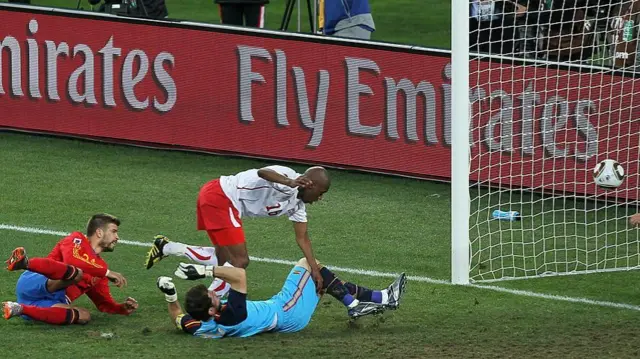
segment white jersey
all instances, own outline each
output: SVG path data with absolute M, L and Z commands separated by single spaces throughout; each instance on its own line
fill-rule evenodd
M 290 220 L 296 222 L 307 222 L 306 208 L 304 202 L 297 198 L 299 189 L 275 183 L 270 182 L 259 177 L 257 169 L 252 169 L 230 176 L 220 176 L 220 184 L 223 191 L 233 204 L 238 211 L 241 217 L 267 217 L 287 215 Z M 301 175 L 290 168 L 278 165 L 265 167 L 293 180 Z

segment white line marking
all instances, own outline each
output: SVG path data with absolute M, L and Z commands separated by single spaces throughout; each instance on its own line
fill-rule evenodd
M 536 298 L 600 306 L 621 309 L 640 311 L 640 306 L 631 304 L 594 300 L 585 298 L 554 295 L 487 285 L 471 284 L 469 286 L 476 288 L 511 294 Z M 26 227 L 4 224 L 0 224 L 0 230 L 7 230 L 38 234 L 42 234 L 60 236 L 66 236 L 70 233 L 64 232 L 30 227 Z M 335 271 L 376 277 L 395 278 L 399 273 L 393 273 L 333 266 L 326 266 Z M 408 276 L 408 280 L 434 284 L 453 285 L 450 281 L 443 280 L 422 276 Z M 296 261 L 268 258 L 256 257 L 250 256 L 251 261 L 288 265 L 295 265 Z M 124 240 L 119 240 L 119 243 L 137 246 L 150 247 L 152 243 L 145 243 L 136 241 Z

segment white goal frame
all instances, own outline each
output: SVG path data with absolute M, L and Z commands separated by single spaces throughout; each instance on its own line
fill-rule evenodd
M 462 285 L 469 284 L 473 281 L 471 272 L 477 266 L 472 261 L 472 240 L 470 230 L 472 200 L 471 195 L 471 177 L 475 172 L 471 172 L 472 139 L 470 135 L 475 129 L 471 127 L 472 111 L 470 77 L 470 67 L 471 56 L 476 55 L 475 51 L 471 54 L 469 33 L 470 23 L 469 0 L 452 0 L 451 5 L 451 162 L 451 283 Z M 614 268 L 580 269 L 572 271 L 541 272 L 534 275 L 504 277 L 492 279 L 482 279 L 478 281 L 491 281 L 559 275 L 582 274 L 598 272 L 621 271 L 640 268 L 640 249 L 633 254 L 636 262 Z M 507 56 L 484 54 L 487 58 L 536 64 L 550 67 L 561 65 L 572 67 L 587 67 L 594 70 L 616 71 L 616 67 L 605 67 L 604 63 L 597 66 L 561 63 L 537 59 L 517 59 Z M 635 54 L 640 60 L 640 40 L 631 29 L 632 39 L 635 35 Z M 640 18 L 640 13 L 637 7 L 632 7 L 627 14 L 632 13 L 637 24 Z M 613 47 L 609 54 L 614 63 L 619 60 L 617 49 Z M 628 119 L 637 119 L 639 112 L 637 107 Z M 635 60 L 635 74 L 640 73 L 640 61 Z M 640 237 L 636 232 L 634 244 L 640 248 Z M 618 40 L 618 35 L 606 35 L 615 38 L 614 45 Z M 640 155 L 640 143 L 634 151 Z M 601 200 L 590 195 L 589 199 Z M 615 19 L 621 19 L 617 14 Z M 532 192 L 538 190 L 532 187 Z M 640 76 L 635 76 L 636 81 Z M 607 30 L 610 34 L 613 30 Z M 581 198 L 579 194 L 576 198 Z
M 451 31 L 452 65 L 451 122 L 451 170 L 451 237 L 451 280 L 453 284 L 469 284 L 470 260 L 470 234 L 469 229 L 470 207 L 469 170 L 470 150 L 469 137 L 470 111 L 469 88 L 469 0 L 452 0 Z

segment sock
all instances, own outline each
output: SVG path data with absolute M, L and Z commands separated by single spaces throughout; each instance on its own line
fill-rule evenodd
M 359 300 L 353 297 L 353 296 L 345 285 L 345 283 L 335 276 L 336 275 L 325 267 L 320 270 L 323 280 L 323 285 L 326 292 L 341 302 L 350 309 L 358 305 L 359 304 Z
M 41 274 L 50 279 L 55 280 L 69 280 L 74 278 L 77 274 L 78 268 L 47 258 L 30 258 L 28 264 L 28 270 Z
M 228 293 L 231 288 L 230 284 L 218 278 L 215 278 L 211 285 L 208 287 L 209 291 L 215 291 L 215 292 L 218 297 L 222 297 L 224 296 Z M 228 262 L 224 262 L 226 263 L 222 266 L 232 267 L 232 265 Z
M 209 290 L 211 291 L 215 291 L 215 292 L 218 297 L 222 297 L 226 295 L 229 291 L 231 287 L 228 283 L 218 278 L 215 278 L 211 285 L 209 286 Z
M 381 304 L 388 304 L 388 293 L 386 289 L 381 291 L 373 290 L 363 287 L 357 285 L 349 282 L 344 283 L 348 290 L 350 294 L 356 297 L 359 301 L 366 302 L 371 302 Z
M 76 324 L 79 318 L 79 313 L 77 309 L 73 309 L 57 307 L 53 307 L 45 308 L 27 305 L 22 305 L 22 314 L 28 316 L 34 320 L 57 325 Z
M 168 242 L 163 248 L 163 254 L 168 255 L 184 256 L 189 258 L 193 261 L 201 264 L 208 265 L 218 265 L 217 257 L 216 256 L 214 247 L 204 247 L 192 246 L 181 243 L 175 242 Z

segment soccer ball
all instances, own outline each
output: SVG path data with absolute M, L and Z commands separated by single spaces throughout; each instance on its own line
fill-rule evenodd
M 625 176 L 625 172 L 623 167 L 616 161 L 611 159 L 605 159 L 599 163 L 595 166 L 593 175 L 595 183 L 600 187 L 605 188 L 616 188 L 620 186 L 623 182 Z

